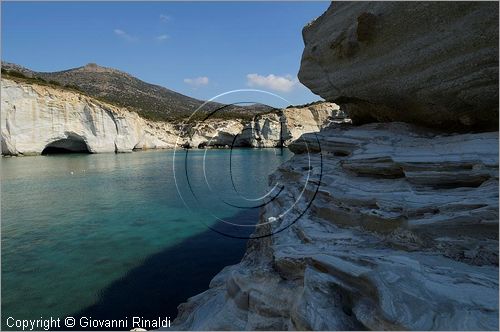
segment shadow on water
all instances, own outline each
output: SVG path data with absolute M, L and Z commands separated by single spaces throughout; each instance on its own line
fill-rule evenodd
M 177 306 L 185 301 L 190 297 L 207 290 L 211 279 L 226 266 L 238 263 L 241 259 L 245 251 L 247 240 L 237 239 L 226 237 L 207 229 L 207 231 L 187 239 L 177 245 L 164 250 L 149 257 L 139 266 L 133 269 L 125 276 L 112 284 L 102 291 L 98 302 L 71 316 L 76 318 L 85 317 L 95 319 L 124 319 L 128 316 L 128 326 L 125 330 L 131 330 L 132 317 L 142 317 L 146 319 L 154 319 L 170 317 L 171 321 L 177 316 Z M 235 222 L 256 224 L 258 218 L 258 211 L 247 211 L 230 218 Z M 243 227 L 238 235 L 249 236 L 253 231 L 254 227 Z M 222 231 L 229 226 L 217 226 Z M 101 330 L 104 328 L 96 328 L 93 330 Z

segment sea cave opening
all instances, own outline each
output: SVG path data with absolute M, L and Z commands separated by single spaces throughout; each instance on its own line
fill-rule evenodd
M 91 153 L 87 145 L 83 139 L 79 137 L 70 136 L 70 137 L 63 139 L 58 140 L 50 143 L 44 148 L 41 154 L 44 155 L 65 154 L 72 153 Z

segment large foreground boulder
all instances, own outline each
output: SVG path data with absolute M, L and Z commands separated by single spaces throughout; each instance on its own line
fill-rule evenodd
M 304 28 L 303 35 L 305 45 L 299 75 L 300 81 L 314 92 L 327 100 L 335 102 L 348 112 L 355 124 L 377 121 L 401 121 L 450 130 L 498 130 L 498 2 L 334 2 L 323 15 Z

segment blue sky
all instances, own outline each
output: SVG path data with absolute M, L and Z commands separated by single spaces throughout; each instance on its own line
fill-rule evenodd
M 55 71 L 78 67 L 91 62 L 125 71 L 145 81 L 161 85 L 184 94 L 202 99 L 207 99 L 229 90 L 251 88 L 261 89 L 278 94 L 294 104 L 300 104 L 321 99 L 296 81 L 303 47 L 301 32 L 303 26 L 326 10 L 329 2 L 159 2 L 81 2 L 71 3 L 51 2 L 43 3 L 2 1 L 2 60 L 16 63 L 37 71 Z M 277 98 L 262 94 L 251 96 L 256 101 L 281 106 L 282 102 Z

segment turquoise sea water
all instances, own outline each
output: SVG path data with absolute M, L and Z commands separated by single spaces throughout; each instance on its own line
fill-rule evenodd
M 189 151 L 187 158 L 184 151 L 178 151 L 174 160 L 172 151 L 137 152 L 128 154 L 101 154 L 95 155 L 75 154 L 1 159 L 1 208 L 2 328 L 8 316 L 20 319 L 77 315 L 119 319 L 126 314 L 156 317 L 160 314 L 175 318 L 177 305 L 188 297 L 206 289 L 211 278 L 225 265 L 238 263 L 243 253 L 247 241 L 222 236 L 208 229 L 207 224 L 235 237 L 251 234 L 252 227 L 235 227 L 223 222 L 252 225 L 257 221 L 259 209 L 244 209 L 259 203 L 255 198 L 264 196 L 268 190 L 268 175 L 291 156 L 291 152 L 271 149 L 240 149 L 232 150 Z

